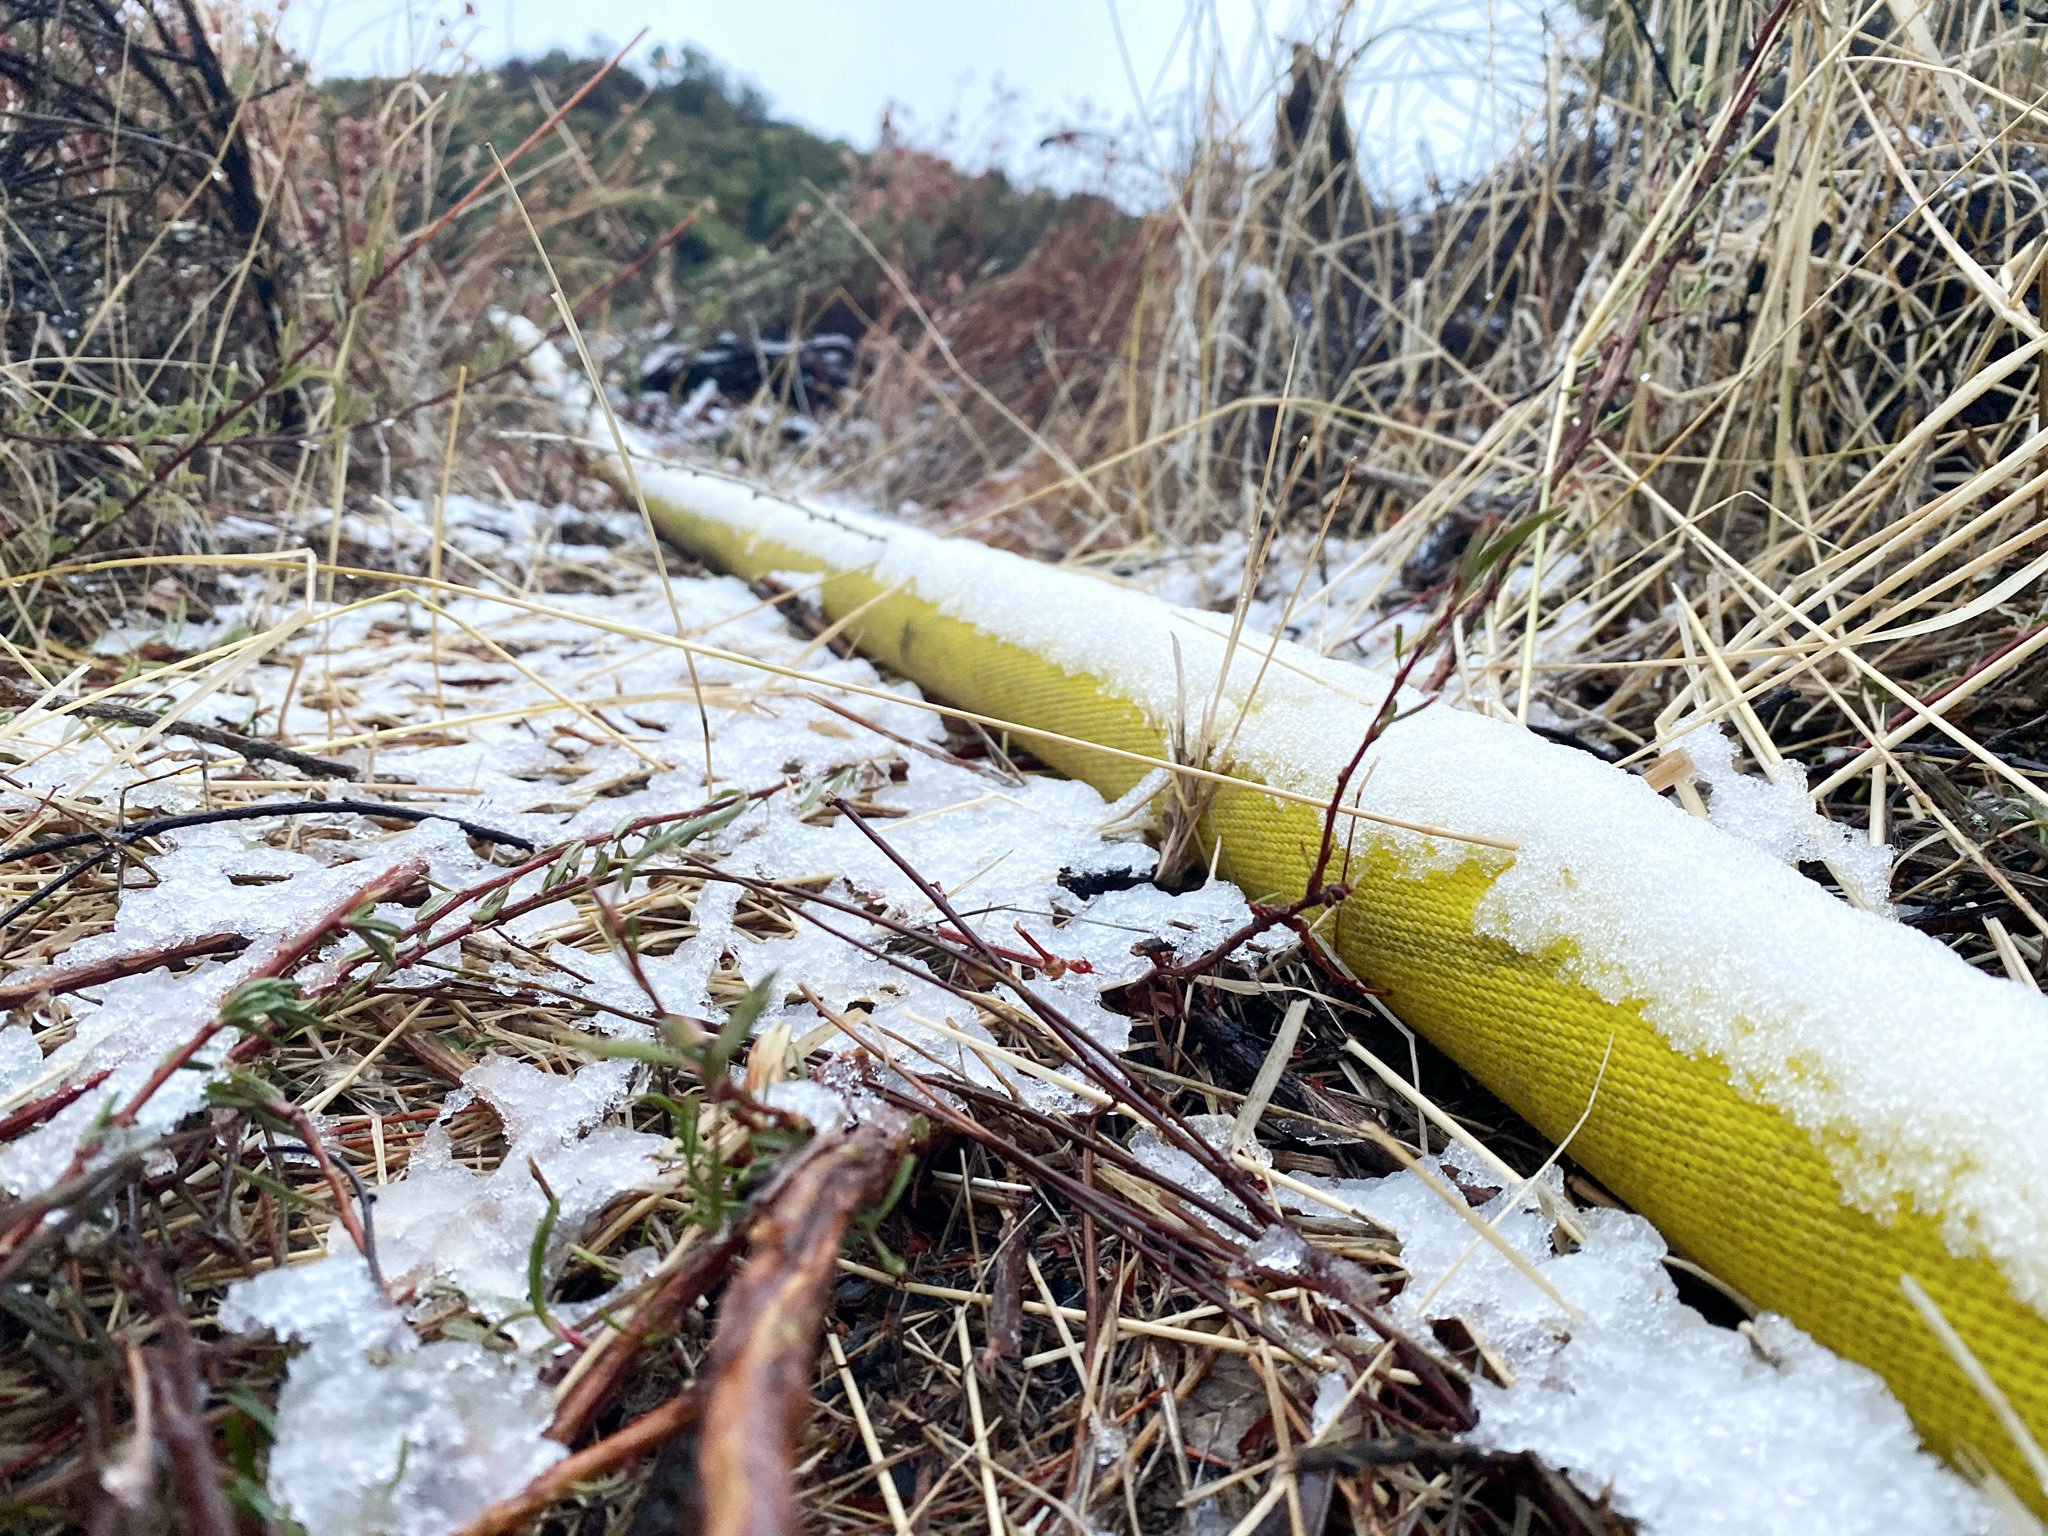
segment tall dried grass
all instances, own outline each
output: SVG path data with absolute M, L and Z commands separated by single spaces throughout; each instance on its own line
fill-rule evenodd
M 471 69 L 323 88 L 235 3 L 7 0 L 0 10 L 0 245 L 7 289 L 0 385 L 0 568 L 22 572 L 129 552 L 210 548 L 224 514 L 292 538 L 399 494 L 435 495 L 450 464 L 456 489 L 557 498 L 577 486 L 573 460 L 517 434 L 532 424 L 512 355 L 487 313 L 494 303 L 545 314 L 549 283 L 525 227 L 506 199 L 485 142 L 495 134 L 542 234 L 576 253 L 562 264 L 584 324 L 602 337 L 619 294 L 644 301 L 666 239 L 644 240 L 619 217 L 640 186 L 629 122 L 599 145 L 552 132 L 573 101 L 506 99 Z M 56 588 L 13 588 L 7 628 L 32 648 L 86 642 L 135 594 L 118 583 L 77 577 Z
M 1444 597 L 1453 563 L 1481 531 L 1519 539 L 1490 603 L 1457 629 L 1450 687 L 1471 702 L 1636 763 L 1696 715 L 1728 724 L 1765 771 L 1803 765 L 1824 810 L 1898 847 L 1901 911 L 1991 965 L 2037 967 L 2043 934 L 2044 560 L 2043 293 L 2048 291 L 2043 45 L 2038 23 L 1988 0 L 1938 5 L 1902 24 L 1885 9 L 1681 0 L 1655 9 L 1607 7 L 1596 50 L 1552 60 L 1551 85 L 1517 149 L 1467 186 L 1397 199 L 1376 188 L 1348 123 L 1341 29 L 1296 53 L 1271 126 L 1200 142 L 1171 206 L 1087 261 L 1040 251 L 1060 281 L 1034 286 L 1022 273 L 970 292 L 880 362 L 865 408 L 890 452 L 869 482 L 1006 541 L 1126 566 L 1221 535 L 1314 529 L 1326 510 L 1355 570 L 1383 572 L 1341 634 L 1401 616 L 1412 636 Z

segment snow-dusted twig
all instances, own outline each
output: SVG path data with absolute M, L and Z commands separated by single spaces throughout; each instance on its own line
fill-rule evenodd
M 0 1010 L 15 1008 L 38 997 L 61 995 L 191 959 L 237 952 L 246 947 L 247 938 L 235 932 L 219 932 L 152 946 L 66 966 L 52 966 L 0 984 Z
M 52 712 L 159 731 L 227 749 L 250 761 L 270 761 L 316 777 L 358 780 L 362 772 L 352 765 L 308 754 L 222 726 L 172 719 L 147 708 L 106 700 L 82 700 L 56 695 L 42 695 L 14 681 L 0 679 L 0 696 L 16 706 L 37 706 Z
M 389 899 L 415 885 L 426 872 L 426 860 L 416 854 L 380 868 L 311 921 L 271 941 L 268 951 L 246 967 L 244 981 L 283 977 L 312 954 L 365 905 Z M 179 1071 L 187 1068 L 230 1023 L 225 1008 L 160 1060 L 147 1079 L 77 1147 L 66 1170 L 50 1187 L 61 1191 L 85 1171 L 93 1155 L 110 1134 L 132 1127 L 156 1092 Z M 0 1271 L 10 1268 L 39 1226 L 48 1197 L 23 1201 L 15 1218 L 0 1235 Z M 234 1056 L 245 1057 L 264 1047 L 263 1036 L 250 1035 L 236 1045 Z
M 497 871 L 467 887 L 439 898 L 422 916 L 397 935 L 391 969 L 398 970 L 419 963 L 432 953 L 458 944 L 484 930 L 592 889 L 594 882 L 588 874 L 565 879 L 527 897 L 486 908 L 475 917 L 439 933 L 432 932 L 441 919 L 459 907 L 480 902 L 515 885 L 521 878 L 556 865 L 566 853 L 589 847 L 588 840 L 576 839 L 540 848 L 530 859 Z M 730 793 L 685 811 L 656 813 L 627 823 L 615 836 L 621 838 L 704 817 L 728 806 L 750 804 L 786 790 L 786 780 L 752 790 Z M 347 977 L 357 965 L 375 957 L 367 955 L 343 964 L 340 976 Z

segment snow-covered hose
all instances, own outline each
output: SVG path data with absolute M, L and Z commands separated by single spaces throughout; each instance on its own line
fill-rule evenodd
M 2020 984 L 1982 974 L 1928 937 L 1836 899 L 1787 865 L 1658 796 L 1639 778 L 1480 714 L 1435 705 L 1403 716 L 1374 747 L 1338 839 L 1350 895 L 1323 926 L 1325 938 L 1394 1011 L 1553 1140 L 1711 1274 L 1887 1380 L 1933 1447 L 1964 1464 L 1988 1464 L 2035 1510 L 2048 1512 L 2037 1448 L 2048 1422 L 2048 1001 Z M 1387 684 L 1374 673 L 1251 633 L 1230 644 L 1227 621 L 998 550 L 639 459 L 637 483 L 660 531 L 689 553 L 744 579 L 778 576 L 808 585 L 863 652 L 945 702 L 1012 724 L 1043 760 L 1117 798 L 1213 717 L 1211 767 L 1248 783 L 1217 786 L 1200 828 L 1222 872 L 1253 897 L 1286 902 L 1304 894 L 1337 776 L 1369 728 Z M 606 426 L 583 421 L 586 438 L 610 443 Z

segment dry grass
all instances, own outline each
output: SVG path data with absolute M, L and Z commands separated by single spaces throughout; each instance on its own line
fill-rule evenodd
M 0 10 L 0 111 L 10 125 L 0 166 L 8 324 L 0 364 L 0 464 L 10 514 L 0 526 L 0 568 L 15 573 L 124 553 L 207 550 L 222 516 L 254 517 L 289 532 L 397 497 L 455 489 L 556 501 L 580 491 L 573 463 L 516 435 L 532 424 L 512 352 L 488 317 L 493 303 L 542 310 L 549 279 L 481 141 L 495 130 L 537 228 L 578 255 L 563 265 L 578 318 L 607 347 L 614 301 L 647 298 L 668 237 L 642 247 L 620 233 L 617 209 L 637 193 L 630 143 L 596 156 L 557 129 L 583 93 L 506 120 L 477 115 L 489 95 L 472 76 L 425 74 L 323 94 L 235 4 L 174 0 L 134 7 L 13 0 Z M 87 644 L 136 598 L 124 584 L 72 579 L 53 595 L 32 584 L 10 588 L 9 629 L 45 647 Z
M 797 1504 L 816 1528 L 940 1530 L 1061 1518 L 1067 1509 L 1135 1535 L 1186 1519 L 1235 1523 L 1254 1512 L 1317 1529 L 1332 1507 L 1422 1530 L 1607 1530 L 1611 1525 L 1553 1470 L 1459 1450 L 1467 1373 L 1488 1368 L 1467 1342 L 1355 1337 L 1405 1272 L 1384 1232 L 1341 1208 L 1303 1220 L 1327 1266 L 1298 1277 L 1263 1275 L 1242 1257 L 1271 1197 L 1259 1174 L 1217 1164 L 1240 1206 L 1209 1207 L 1131 1159 L 1115 1119 L 1049 1117 L 969 1085 L 931 1093 L 909 1056 L 904 1078 L 878 1088 L 910 1114 L 914 1172 L 859 1221 L 830 1281 L 827 1351 L 795 1456 Z M 400 904 L 474 914 L 460 938 L 423 952 L 409 929 L 379 930 L 345 907 L 303 949 L 344 965 L 296 973 L 309 990 L 244 1045 L 208 1116 L 3 1213 L 0 1253 L 11 1352 L 0 1390 L 8 1518 L 25 1528 L 165 1529 L 174 1494 L 184 1529 L 215 1531 L 273 1517 L 260 1472 L 285 1351 L 218 1332 L 212 1318 L 232 1280 L 323 1252 L 336 1221 L 376 1251 L 369 1192 L 395 1180 L 465 1070 L 492 1054 L 566 1074 L 603 1052 L 592 1009 L 573 994 L 577 951 L 663 956 L 690 937 L 705 883 L 734 876 L 687 853 L 657 861 L 619 904 L 579 843 L 529 848 L 483 836 L 499 868 L 464 890 L 391 889 Z M 521 607 L 488 624 L 430 623 L 418 570 L 375 571 L 378 551 L 341 543 L 336 595 L 386 616 L 341 648 L 326 617 L 294 639 L 308 566 L 295 556 L 214 557 L 226 572 L 269 572 L 258 631 L 210 657 L 159 639 L 141 677 L 85 676 L 75 691 L 164 700 L 170 727 L 192 706 L 181 670 L 271 699 L 292 688 L 329 721 L 287 764 L 250 745 L 50 711 L 42 696 L 4 728 L 20 772 L 49 771 L 97 735 L 111 751 L 107 790 L 75 784 L 16 830 L 0 872 L 7 964 L 57 963 L 2 994 L 47 1052 L 71 1037 L 72 999 L 108 973 L 61 971 L 73 944 L 109 929 L 124 892 L 151 882 L 152 821 L 110 791 L 117 777 L 198 796 L 197 818 L 261 812 L 271 846 L 347 855 L 403 814 L 463 815 L 461 794 L 378 772 L 379 744 L 457 739 L 500 711 L 486 679 L 516 687 L 534 616 Z M 592 1223 L 545 1303 L 584 1345 L 549 1368 L 562 1436 L 585 1448 L 577 1473 L 534 1497 L 558 1529 L 644 1530 L 704 1516 L 735 1493 L 699 1471 L 698 1411 L 723 1383 L 716 1329 L 734 1304 L 733 1265 L 789 1213 L 781 1193 L 820 1153 L 751 1096 L 803 1065 L 812 1043 L 764 1034 L 746 1055 L 742 1088 L 707 1062 L 701 1038 L 674 1019 L 627 1122 L 669 1138 L 669 1171 Z M 1385 1173 L 1416 1148 L 1414 1113 L 1343 1057 L 1345 1038 L 1405 1061 L 1409 1042 L 1299 954 L 1251 975 L 1216 960 L 1165 972 L 1116 999 L 1135 1021 L 1126 1083 L 1044 1008 L 1020 1013 L 989 996 L 997 980 L 1024 986 L 1057 962 L 1003 945 L 991 918 L 901 929 L 894 950 L 975 999 L 1002 1046 L 1172 1139 L 1186 1114 L 1253 1112 L 1280 1175 Z M 659 763 L 694 759 L 697 742 L 646 734 L 632 697 L 551 698 L 544 688 L 513 708 L 569 750 L 535 793 L 561 816 L 621 791 L 619 778 L 583 772 L 575 742 L 621 728 Z M 659 584 L 629 543 L 593 562 L 548 557 L 546 544 L 483 560 L 435 601 L 496 591 L 552 607 L 595 584 L 648 601 Z M 845 696 L 851 742 L 829 792 L 749 763 L 724 768 L 824 819 L 900 815 L 870 796 L 893 779 L 903 746 L 859 727 L 863 699 Z M 845 919 L 811 884 L 748 880 L 738 926 L 757 938 Z M 123 1460 L 143 1397 L 153 1402 L 163 1464 L 126 1506 L 100 1473 Z M 1424 1082 L 1525 1167 L 1542 1158 L 1438 1061 Z M 562 873 L 540 902 L 570 904 L 542 941 L 505 932 L 532 903 L 491 898 L 520 869 Z M 491 1110 L 475 1104 L 447 1120 L 454 1155 L 481 1170 L 505 1158 L 508 1138 Z M 229 934 L 116 957 L 115 969 L 182 968 L 237 950 Z M 1322 997 L 1283 1076 L 1254 1088 L 1289 1003 Z M 1328 1372 L 1361 1380 L 1361 1407 L 1315 1438 L 1308 1408 Z M 423 1338 L 489 1337 L 459 1295 L 442 1294 L 415 1319 Z M 575 650 L 599 674 L 651 641 L 593 620 Z M 401 714 L 371 680 L 426 660 L 446 683 Z M 51 1083 L 8 1103 L 0 1135 L 24 1138 L 68 1099 Z M 713 708 L 767 709 L 802 686 L 767 677 L 757 685 L 707 684 Z M 617 1333 L 583 1304 L 612 1284 L 631 1254 L 648 1277 L 609 1307 Z M 950 749 L 1000 790 L 1016 769 L 965 734 Z M 619 832 L 614 863 L 644 834 L 694 815 L 682 807 Z M 902 1056 L 857 1013 L 845 1025 L 882 1055 Z M 320 809 L 319 764 L 355 772 Z M 712 996 L 735 1005 L 746 984 L 721 972 Z M 438 978 L 423 991 L 394 977 L 410 962 Z M 182 1490 L 217 1489 L 211 1518 Z M 513 1529 L 512 1510 L 474 1529 Z
M 1361 573 L 1341 655 L 1384 654 L 1394 625 L 1416 634 L 1442 606 L 1464 551 L 1514 540 L 1491 600 L 1456 626 L 1453 695 L 1637 765 L 1693 715 L 1729 725 L 1756 766 L 1802 765 L 1824 811 L 1896 847 L 1901 913 L 1985 965 L 2039 967 L 2043 940 L 2043 515 L 2041 294 L 2048 279 L 2039 37 L 2033 23 L 1993 4 L 1936 5 L 1923 32 L 1868 15 L 1752 3 L 1663 6 L 1654 38 L 1616 5 L 1591 57 L 1564 56 L 1525 147 L 1472 184 L 1418 203 L 1373 188 L 1344 126 L 1343 72 L 1301 51 L 1272 154 L 1212 141 L 1165 212 L 1106 257 L 1044 254 L 1056 286 L 1012 279 L 928 312 L 929 325 L 881 357 L 855 450 L 822 439 L 814 469 L 1002 542 L 1139 573 L 1178 549 L 1229 534 L 1255 552 L 1277 530 L 1305 541 L 1327 516 L 1343 554 L 1325 557 L 1318 577 Z
M 901 306 L 870 340 L 867 385 L 800 455 L 767 440 L 737 449 L 1012 544 L 1131 570 L 1220 537 L 1328 532 L 1364 571 L 1349 654 L 1386 650 L 1375 624 L 1444 636 L 1427 669 L 1465 701 L 1638 764 L 1692 711 L 1727 721 L 1756 763 L 1804 766 L 1823 809 L 1896 847 L 1899 912 L 1979 963 L 2025 975 L 2041 966 L 2044 779 L 2042 299 L 2048 288 L 2039 43 L 1996 5 L 1937 6 L 1924 37 L 1800 7 L 1679 0 L 1651 38 L 1618 6 L 1593 58 L 1569 59 L 1525 146 L 1491 174 L 1425 205 L 1392 201 L 1360 174 L 1328 49 L 1298 54 L 1278 141 L 1210 142 L 1168 211 L 1137 227 L 1063 225 L 1018 269 L 949 293 L 882 278 Z M 395 497 L 457 491 L 596 504 L 574 455 L 539 438 L 482 308 L 541 290 L 526 234 L 482 167 L 475 201 L 446 223 L 392 193 L 432 172 L 453 82 L 410 82 L 341 122 L 321 122 L 261 48 L 233 77 L 278 85 L 208 131 L 207 156 L 245 149 L 266 219 L 237 244 L 229 213 L 206 224 L 237 296 L 266 272 L 292 325 L 219 301 L 206 330 L 156 314 L 8 337 L 2 421 L 17 522 L 5 531 L 11 689 L 7 771 L 23 770 L 56 732 L 104 732 L 118 765 L 222 808 L 319 797 L 316 764 L 177 731 L 191 688 L 283 667 L 329 711 L 326 737 L 281 744 L 357 774 L 348 796 L 462 814 L 455 790 L 379 781 L 380 743 L 461 736 L 486 710 L 453 683 L 400 720 L 366 710 L 315 627 L 187 656 L 178 629 L 223 595 L 221 541 L 221 511 L 262 514 L 275 603 L 382 601 L 392 619 L 345 667 L 429 658 L 438 679 L 502 663 L 517 641 L 431 619 L 411 555 L 349 544 Z M 988 1094 L 926 1095 L 910 1081 L 915 1175 L 859 1220 L 838 1263 L 795 1466 L 798 1503 L 817 1530 L 967 1530 L 1569 1532 L 1623 1528 L 1550 1469 L 1458 1446 L 1483 1351 L 1456 1333 L 1362 1349 L 1353 1316 L 1406 1278 L 1385 1235 L 1342 1211 L 1302 1225 L 1333 1263 L 1305 1281 L 1246 1269 L 1244 1238 L 1132 1163 L 1115 1115 L 1048 1120 Z M 274 1523 L 260 1474 L 284 1351 L 220 1335 L 211 1318 L 230 1280 L 320 1248 L 356 1186 L 393 1180 L 461 1072 L 492 1051 L 564 1072 L 592 1055 L 591 1016 L 552 963 L 508 941 L 481 888 L 476 926 L 424 994 L 396 990 L 352 913 L 325 937 L 363 962 L 244 1069 L 214 1112 L 40 1203 L 0 1211 L 0 1517 L 23 1529 L 222 1531 Z M 652 1333 L 553 1380 L 580 1481 L 543 1489 L 549 1530 L 645 1532 L 701 1517 L 732 1493 L 699 1477 L 699 1396 L 731 1382 L 711 1309 L 750 1243 L 767 1251 L 781 1192 L 816 1152 L 751 1094 L 804 1065 L 799 1041 L 752 1053 L 736 1094 L 695 1039 L 672 1039 L 629 1119 L 673 1139 L 665 1187 L 606 1213 L 546 1297 L 571 1322 L 637 1248 L 660 1266 L 631 1299 Z M 1160 1128 L 1242 1107 L 1297 998 L 1316 1002 L 1258 1124 L 1281 1173 L 1376 1174 L 1442 1142 L 1340 1046 L 1359 1039 L 1518 1170 L 1550 1150 L 1299 954 L 1250 976 L 1219 964 L 1132 989 L 1131 1118 Z M 72 1030 L 64 991 L 14 996 L 7 973 L 109 929 L 124 884 L 150 878 L 136 806 L 83 791 L 52 796 L 6 847 L 80 831 L 103 841 L 0 864 L 0 995 L 47 1052 Z M 551 597 L 644 589 L 653 567 L 628 544 L 597 560 L 547 549 L 497 567 L 436 541 L 431 565 L 458 589 Z M 510 161 L 545 243 L 592 237 L 619 192 L 554 134 Z M 975 996 L 1047 967 L 994 934 L 935 924 L 897 946 Z M 687 938 L 713 864 L 680 856 L 654 873 L 631 913 L 631 944 L 659 956 Z M 148 239 L 194 187 L 145 165 L 98 249 L 151 298 Z M 1107 1095 L 1126 1091 L 1046 1016 L 983 1009 L 1005 1048 Z M 846 773 L 808 815 L 873 817 L 901 744 L 857 726 Z M 739 923 L 766 937 L 823 916 L 811 886 L 757 882 Z M 131 1464 L 138 1403 L 155 1403 L 162 1481 L 126 1508 L 101 1474 Z M 559 941 L 596 954 L 619 936 L 579 863 Z M 1303 1450 L 1319 1376 L 1364 1383 L 1329 1452 Z M 380 822 L 337 812 L 279 820 L 279 846 L 372 838 Z M 506 1150 L 495 1116 L 474 1106 L 449 1122 L 458 1156 L 491 1168 Z M 522 704 L 539 733 L 619 730 L 582 698 Z M 84 647 L 140 601 L 163 632 L 113 659 Z M 746 789 L 795 798 L 819 789 L 754 763 L 723 771 Z M 601 317 L 626 253 L 570 279 Z M 570 810 L 618 790 L 564 767 L 550 782 Z M 0 1109 L 0 1137 L 21 1137 L 57 1106 L 47 1096 Z M 962 731 L 950 750 L 998 777 L 1012 767 L 984 736 Z M 54 722 L 47 709 L 101 691 L 128 713 Z M 455 1297 L 422 1332 L 468 1338 L 480 1327 Z M 1267 1192 L 1228 1163 L 1215 1170 L 1254 1213 Z M 141 586 L 88 557 L 141 551 Z M 565 851 L 498 849 L 506 869 Z M 648 643 L 591 622 L 590 644 Z M 1469 550 L 1501 556 L 1475 583 Z

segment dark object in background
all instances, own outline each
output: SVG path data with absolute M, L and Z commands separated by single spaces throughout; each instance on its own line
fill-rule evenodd
M 710 346 L 694 351 L 679 346 L 660 347 L 644 362 L 641 389 L 688 398 L 708 382 L 727 400 L 748 401 L 766 387 L 799 409 L 814 409 L 848 386 L 853 378 L 857 348 L 851 337 L 840 333 L 823 333 L 795 342 L 762 339 L 746 340 L 730 332 L 721 332 Z

